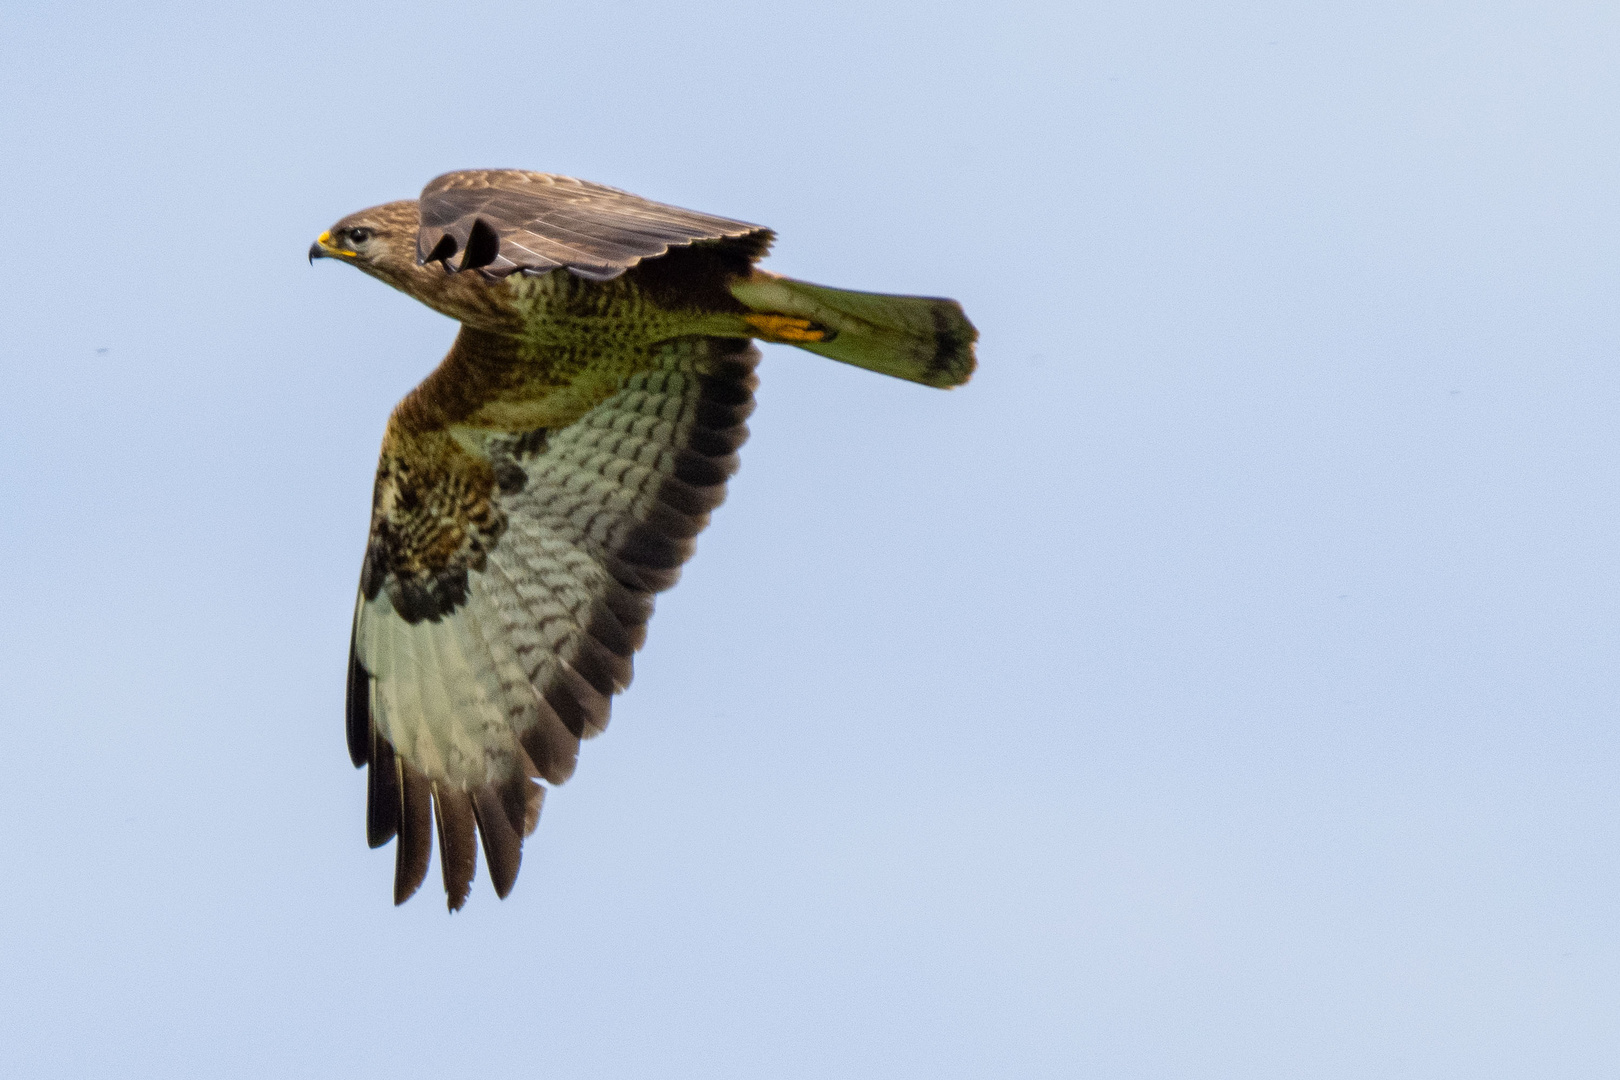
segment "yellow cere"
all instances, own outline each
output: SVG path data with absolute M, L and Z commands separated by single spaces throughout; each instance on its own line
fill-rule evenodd
M 356 256 L 360 253 L 356 250 L 333 244 L 330 230 L 321 233 L 317 238 L 316 243 L 324 250 L 334 255 L 345 256 Z

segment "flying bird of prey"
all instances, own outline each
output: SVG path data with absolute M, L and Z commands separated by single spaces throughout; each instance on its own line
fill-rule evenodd
M 479 836 L 496 893 L 504 899 L 517 877 L 523 840 L 536 826 L 545 784 L 559 785 L 573 773 L 580 741 L 604 730 L 612 696 L 630 684 L 632 655 L 644 640 L 655 593 L 672 586 L 736 467 L 756 384 L 754 339 L 784 343 L 877 372 L 943 389 L 968 380 L 977 333 L 954 300 L 855 293 L 800 282 L 755 268 L 775 237 L 767 228 L 652 202 L 619 190 L 560 176 L 512 170 L 470 170 L 440 175 L 414 200 L 389 203 L 346 216 L 317 238 L 308 256 L 346 261 L 462 324 L 446 358 L 393 410 L 384 435 L 352 634 L 346 709 L 349 756 L 368 769 L 366 831 L 372 848 L 397 838 L 394 897 L 401 904 L 423 883 L 436 831 L 449 908 L 462 906 L 475 873 Z

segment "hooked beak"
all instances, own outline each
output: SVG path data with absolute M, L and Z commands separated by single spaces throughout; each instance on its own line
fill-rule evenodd
M 330 231 L 323 231 L 309 248 L 308 257 L 311 265 L 316 258 L 329 258 L 358 255 L 358 252 L 332 245 Z

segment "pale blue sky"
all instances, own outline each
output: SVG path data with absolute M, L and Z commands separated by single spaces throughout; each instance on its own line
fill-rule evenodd
M 25 1077 L 1242 1078 L 1602 1076 L 1620 1071 L 1620 737 L 1617 732 L 1620 213 L 1620 13 L 1607 3 L 816 3 L 377 5 L 0 4 L 0 493 L 7 782 L 0 784 L 0 1073 Z M 392 853 L 364 847 L 363 782 L 342 748 L 343 666 L 377 444 L 389 407 L 440 359 L 453 324 L 341 265 L 305 265 L 311 237 L 347 211 L 405 196 L 448 168 L 510 165 L 567 173 L 778 229 L 771 269 L 838 286 L 958 296 L 983 333 L 975 381 L 947 395 L 770 346 L 744 467 L 679 586 L 661 600 L 633 687 L 544 815 L 513 897 L 497 903 L 484 875 L 454 918 L 430 888 L 401 910 L 389 906 Z

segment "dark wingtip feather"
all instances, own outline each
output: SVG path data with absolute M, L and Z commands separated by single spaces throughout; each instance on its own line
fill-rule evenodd
M 432 784 L 418 771 L 401 760 L 399 766 L 400 810 L 394 890 L 394 904 L 402 904 L 414 894 L 425 879 L 431 855 L 433 827 L 430 793 Z
M 465 792 L 453 788 L 446 784 L 436 783 L 432 785 L 434 811 L 440 846 L 440 860 L 448 908 L 452 912 L 460 909 L 466 901 L 476 872 L 476 831 L 471 799 Z
M 597 690 L 566 662 L 558 662 L 556 677 L 541 687 L 541 697 L 576 739 L 590 739 L 604 730 L 609 720 L 610 704 L 609 698 Z
M 761 227 L 739 236 L 731 237 L 723 241 L 734 253 L 752 263 L 764 257 L 771 247 L 776 237 L 774 231 L 768 228 Z
M 396 756 L 391 745 L 381 738 L 375 738 L 368 770 L 366 826 L 368 845 L 372 848 L 380 847 L 395 837 L 400 828 L 402 797 Z
M 509 894 L 519 873 L 522 852 L 523 796 L 517 785 L 533 786 L 526 777 L 517 777 L 498 791 L 493 783 L 483 785 L 473 793 L 472 807 L 494 890 L 502 900 Z
M 423 265 L 438 261 L 445 265 L 448 270 L 448 260 L 453 258 L 459 249 L 458 243 L 455 237 L 448 233 L 443 233 L 424 256 L 420 252 L 424 245 L 419 241 L 419 256 L 418 261 Z
M 591 633 L 597 624 L 588 618 L 583 624 L 584 634 L 575 640 L 575 648 L 569 663 L 585 680 L 601 694 L 611 696 L 628 687 L 634 672 L 631 659 L 614 652 Z
M 568 729 L 566 724 L 541 697 L 541 716 L 519 736 L 520 744 L 534 769 L 535 774 L 553 784 L 561 784 L 571 777 L 576 767 L 579 750 L 579 737 Z
M 458 269 L 463 271 L 487 266 L 496 260 L 500 253 L 500 234 L 481 217 L 474 219 L 470 229 L 463 257 Z

